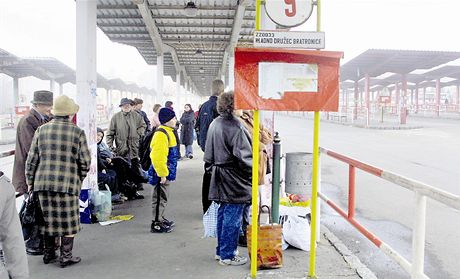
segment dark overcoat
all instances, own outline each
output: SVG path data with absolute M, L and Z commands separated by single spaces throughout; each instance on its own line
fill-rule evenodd
M 208 130 L 209 126 L 213 120 L 219 116 L 219 114 L 217 111 L 217 96 L 211 96 L 208 101 L 204 102 L 199 111 L 198 116 L 196 123 L 195 129 L 197 130 L 198 136 L 198 143 L 202 150 L 205 151 L 206 142 Z
M 192 145 L 194 136 L 193 136 L 195 121 L 195 115 L 193 110 L 189 110 L 191 111 L 185 112 L 183 113 L 180 119 L 181 126 L 180 143 L 187 146 L 188 145 Z
M 212 171 L 209 194 L 209 200 L 227 203 L 251 203 L 251 198 L 252 156 L 251 139 L 248 131 L 238 119 L 232 115 L 226 115 L 224 114 L 215 119 L 209 127 L 204 156 L 204 161 L 212 166 Z
M 22 194 L 27 192 L 27 187 L 25 173 L 25 165 L 34 134 L 38 127 L 47 122 L 46 121 L 35 109 L 31 109 L 29 113 L 25 117 L 21 118 L 17 126 L 15 153 L 13 172 L 12 182 L 15 187 L 16 191 Z

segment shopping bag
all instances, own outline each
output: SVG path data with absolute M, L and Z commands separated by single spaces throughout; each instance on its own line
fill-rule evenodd
M 36 225 L 40 226 L 45 224 L 42 211 L 41 208 L 38 198 L 38 196 L 35 192 L 31 191 L 28 198 L 24 201 L 24 205 L 21 208 L 19 215 L 21 223 L 24 226 L 32 225 Z
M 203 216 L 204 234 L 203 238 L 207 237 L 211 237 L 216 238 L 217 236 L 217 218 L 218 214 L 219 204 L 213 201 L 210 206 L 206 212 Z
M 284 215 L 284 221 L 282 227 L 283 239 L 290 245 L 302 250 L 306 251 L 310 251 L 310 226 L 307 218 L 295 215 Z
M 282 229 L 281 225 L 277 224 L 270 224 L 262 225 L 258 224 L 257 258 L 257 268 L 278 268 L 282 267 L 283 263 L 282 246 Z M 252 237 L 252 225 L 247 226 L 247 238 L 249 257 L 251 257 Z M 260 224 L 260 213 L 263 207 L 267 207 L 269 213 L 270 211 L 269 206 L 262 206 L 259 210 L 259 214 L 258 219 Z M 270 214 L 270 223 L 272 223 L 271 216 Z
M 81 223 L 87 224 L 91 224 L 91 209 L 89 205 L 90 201 L 90 189 L 82 189 L 80 193 L 79 203 L 80 219 Z
M 112 212 L 111 192 L 108 187 L 109 186 L 105 185 L 105 190 L 100 190 L 92 191 L 91 196 L 91 200 L 93 212 L 92 212 L 96 217 L 98 222 L 105 221 L 109 220 L 109 218 Z

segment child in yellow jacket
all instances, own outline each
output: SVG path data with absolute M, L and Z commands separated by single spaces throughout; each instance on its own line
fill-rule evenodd
M 152 195 L 153 218 L 151 228 L 151 233 L 168 233 L 172 231 L 175 223 L 166 219 L 163 215 L 167 204 L 169 182 L 176 179 L 177 161 L 179 157 L 177 147 L 177 143 L 173 131 L 176 125 L 177 121 L 174 111 L 168 108 L 162 108 L 159 113 L 159 119 L 161 124 L 155 132 L 150 145 L 151 149 L 150 157 L 153 165 L 149 168 L 149 183 L 155 186 Z

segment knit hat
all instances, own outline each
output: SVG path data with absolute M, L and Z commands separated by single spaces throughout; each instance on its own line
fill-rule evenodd
M 65 95 L 61 95 L 56 98 L 52 111 L 52 113 L 56 116 L 69 116 L 75 114 L 79 111 L 79 105 L 76 104 L 73 99 L 72 99 Z
M 127 104 L 133 105 L 134 103 L 133 101 L 127 98 L 122 98 L 120 102 L 119 108 L 120 107 L 121 107 Z
M 161 124 L 163 124 L 169 121 L 174 118 L 176 116 L 174 111 L 168 108 L 161 108 L 159 112 L 159 120 Z
M 53 92 L 45 90 L 41 90 L 39 91 L 35 91 L 34 93 L 34 97 L 31 103 L 35 105 L 38 104 L 48 105 L 52 106 L 53 104 Z

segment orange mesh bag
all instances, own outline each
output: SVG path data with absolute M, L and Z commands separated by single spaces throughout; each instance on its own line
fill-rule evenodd
M 282 267 L 283 263 L 282 248 L 282 229 L 281 225 L 277 224 L 270 224 L 263 225 L 258 224 L 257 259 L 257 267 L 269 269 Z M 251 239 L 251 224 L 247 228 L 247 233 L 248 247 L 249 257 L 251 257 L 251 248 L 252 244 Z M 259 210 L 259 214 L 258 219 L 260 224 L 260 213 L 263 207 L 267 207 L 269 214 L 270 210 L 268 206 L 262 206 Z M 271 216 L 270 216 L 270 223 L 272 223 Z

